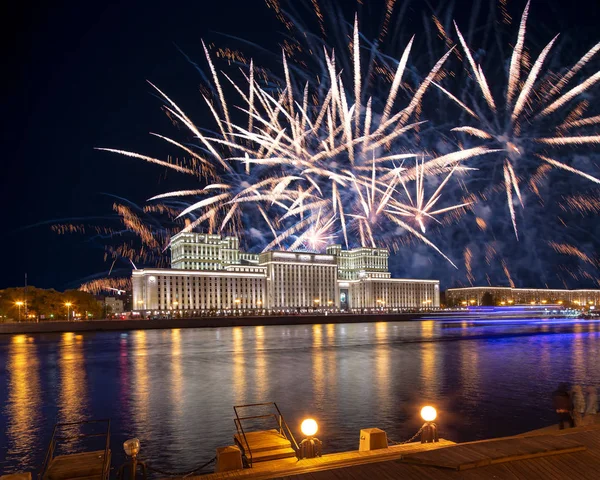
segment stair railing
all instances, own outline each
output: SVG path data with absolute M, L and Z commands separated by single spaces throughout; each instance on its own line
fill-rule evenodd
M 239 437 L 243 438 L 243 443 L 246 445 L 241 445 L 250 468 L 252 468 L 253 462 L 252 452 L 244 429 L 242 423 L 249 420 L 273 419 L 277 426 L 280 435 L 290 442 L 291 446 L 297 454 L 299 450 L 298 445 L 278 406 L 275 402 L 261 403 L 233 406 L 236 417 L 234 421 L 236 428 Z M 271 405 L 277 413 L 269 413 L 269 414 L 240 417 L 238 410 L 239 409 L 262 407 L 266 407 Z

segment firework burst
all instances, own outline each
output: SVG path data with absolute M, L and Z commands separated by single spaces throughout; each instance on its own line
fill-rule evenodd
M 463 91 L 462 99 L 454 95 L 440 84 L 435 85 L 459 107 L 469 120 L 469 124 L 456 127 L 451 130 L 475 139 L 488 141 L 488 148 L 498 148 L 502 150 L 502 179 L 514 232 L 518 239 L 515 200 L 524 207 L 521 183 L 526 177 L 533 191 L 537 193 L 538 176 L 548 171 L 542 167 L 532 176 L 527 170 L 533 162 L 579 175 L 595 183 L 600 183 L 600 179 L 570 165 L 568 161 L 560 160 L 545 150 L 568 146 L 596 145 L 600 143 L 600 136 L 595 128 L 600 124 L 600 116 L 584 117 L 589 104 L 582 96 L 600 81 L 600 71 L 585 77 L 576 85 L 575 81 L 582 71 L 600 50 L 600 43 L 595 45 L 581 57 L 575 65 L 562 74 L 556 74 L 549 70 L 544 73 L 544 65 L 558 37 L 554 37 L 543 49 L 533 63 L 529 64 L 525 49 L 526 31 L 530 5 L 528 1 L 522 16 L 517 38 L 507 70 L 507 82 L 502 103 L 498 104 L 481 65 L 475 61 L 474 56 L 458 26 L 454 25 L 468 68 L 481 95 L 482 102 Z
M 199 189 L 163 193 L 150 200 L 195 196 L 199 198 L 181 211 L 179 216 L 191 218 L 187 231 L 202 225 L 210 231 L 238 231 L 248 218 L 260 218 L 274 235 L 264 249 L 309 247 L 316 250 L 336 238 L 347 245 L 375 246 L 388 241 L 400 229 L 417 237 L 450 261 L 425 235 L 425 224 L 448 212 L 468 206 L 467 201 L 443 206 L 443 189 L 466 160 L 496 151 L 478 147 L 440 156 L 416 149 L 413 135 L 425 121 L 419 119 L 423 98 L 453 50 L 446 52 L 415 86 L 408 87 L 406 72 L 413 41 L 409 41 L 397 62 L 391 85 L 384 100 L 366 96 L 368 78 L 364 79 L 358 22 L 355 18 L 350 53 L 353 76 L 351 86 L 345 84 L 336 57 L 340 53 L 324 47 L 322 54 L 323 74 L 303 84 L 295 76 L 284 51 L 281 58 L 283 74 L 279 83 L 275 80 L 258 81 L 252 61 L 243 73 L 244 81 L 236 82 L 226 73 L 217 71 L 208 49 L 204 48 L 217 100 L 214 104 L 205 98 L 216 126 L 214 133 L 204 133 L 170 97 L 153 85 L 165 101 L 167 111 L 190 131 L 198 142 L 198 148 L 192 149 L 163 135 L 158 137 L 190 154 L 203 171 L 188 171 L 187 167 L 133 152 L 105 149 L 151 162 L 202 178 L 207 185 Z M 227 101 L 223 81 L 237 93 L 239 101 L 233 105 Z M 436 185 L 433 195 L 426 201 L 424 195 L 426 182 Z M 403 160 L 420 157 L 414 168 L 404 168 Z M 410 194 L 409 183 L 414 185 L 415 195 Z M 234 123 L 235 117 L 246 117 Z

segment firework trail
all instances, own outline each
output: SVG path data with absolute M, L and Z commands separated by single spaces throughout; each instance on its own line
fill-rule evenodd
M 508 51 L 497 26 L 513 24 L 504 0 L 482 17 L 482 2 L 475 2 L 466 32 L 453 22 L 453 2 L 442 2 L 422 14 L 423 31 L 414 36 L 410 29 L 391 26 L 408 23 L 409 2 L 386 1 L 380 24 L 369 41 L 360 15 L 367 2 L 357 2 L 350 22 L 337 3 L 324 0 L 293 2 L 266 0 L 287 32 L 277 55 L 278 69 L 261 68 L 246 52 L 202 43 L 208 84 L 201 88 L 210 121 L 197 125 L 171 97 L 153 85 L 162 98 L 167 115 L 188 131 L 188 139 L 178 140 L 156 133 L 154 138 L 182 151 L 186 159 L 179 161 L 115 149 L 104 150 L 137 158 L 198 179 L 198 187 L 161 193 L 151 198 L 152 213 L 169 214 L 172 221 L 190 220 L 185 229 L 201 228 L 210 232 L 241 234 L 253 230 L 271 233 L 268 240 L 262 235 L 257 247 L 318 250 L 335 241 L 348 245 L 385 246 L 400 253 L 418 242 L 452 260 L 462 258 L 466 266 L 461 271 L 473 285 L 486 268 L 512 284 L 526 276 L 520 268 L 526 261 L 530 272 L 544 271 L 544 244 L 557 254 L 586 262 L 581 255 L 558 251 L 542 239 L 561 237 L 559 244 L 573 245 L 586 223 L 572 224 L 570 214 L 596 215 L 597 193 L 566 195 L 566 177 L 573 175 L 592 185 L 598 182 L 597 175 L 570 153 L 574 149 L 597 150 L 599 116 L 591 96 L 600 77 L 592 68 L 600 43 L 590 49 L 568 70 L 559 66 L 556 37 L 532 57 L 527 32 L 529 4 L 515 27 L 519 29 Z M 590 274 L 572 266 L 559 269 L 557 280 L 588 278 Z M 146 252 L 155 249 L 141 224 L 132 223 L 137 241 Z M 122 247 L 110 257 L 121 255 L 136 264 L 144 258 L 139 249 Z M 506 222 L 493 211 L 506 205 L 509 211 Z M 519 223 L 525 205 L 529 216 L 541 221 Z M 508 227 L 521 242 L 511 242 L 503 233 Z M 314 28 L 302 22 L 306 9 L 314 21 Z M 491 45 L 485 63 L 481 51 Z M 228 65 L 223 71 L 216 63 L 219 59 Z M 576 245 L 585 256 L 585 250 L 593 247 Z
M 529 179 L 531 189 L 538 195 L 537 184 L 540 176 L 548 171 L 538 169 L 535 176 L 526 178 L 532 161 L 578 175 L 598 184 L 600 179 L 570 165 L 565 161 L 556 159 L 552 153 L 546 153 L 546 149 L 570 146 L 598 145 L 600 140 L 596 127 L 600 124 L 600 116 L 584 117 L 587 105 L 583 95 L 600 81 L 600 71 L 586 77 L 576 85 L 574 81 L 600 50 L 600 43 L 595 45 L 581 57 L 577 63 L 563 74 L 556 74 L 550 71 L 543 73 L 544 65 L 558 37 L 554 37 L 543 49 L 537 58 L 528 68 L 525 52 L 526 31 L 530 5 L 528 1 L 523 14 L 507 73 L 507 81 L 502 104 L 497 104 L 482 66 L 475 61 L 473 54 L 458 26 L 454 25 L 458 40 L 466 59 L 467 66 L 484 101 L 479 103 L 475 97 L 464 94 L 456 96 L 441 85 L 435 85 L 456 104 L 469 119 L 469 124 L 456 127 L 451 130 L 487 142 L 486 146 L 502 150 L 503 154 L 492 158 L 502 158 L 502 179 L 514 232 L 518 239 L 517 221 L 514 203 L 524 206 L 521 182 L 525 179 Z
M 315 248 L 337 238 L 349 246 L 394 245 L 389 237 L 397 235 L 398 228 L 413 235 L 453 263 L 426 235 L 426 224 L 444 214 L 469 206 L 468 201 L 444 206 L 443 191 L 455 172 L 464 170 L 463 163 L 472 158 L 498 151 L 481 146 L 440 155 L 415 148 L 413 134 L 426 121 L 419 119 L 423 99 L 453 50 L 446 51 L 415 86 L 400 88 L 407 80 L 407 66 L 413 42 L 409 41 L 397 63 L 390 88 L 383 99 L 366 96 L 367 85 L 374 80 L 363 75 L 359 25 L 355 18 L 350 49 L 338 51 L 322 47 L 323 72 L 315 79 L 296 78 L 284 50 L 282 58 L 282 78 L 263 82 L 256 80 L 253 62 L 243 73 L 243 82 L 234 81 L 231 74 L 218 72 L 208 49 L 203 45 L 216 96 L 214 104 L 206 98 L 216 129 L 208 134 L 194 123 L 178 104 L 158 88 L 152 85 L 164 100 L 166 110 L 183 125 L 198 142 L 198 149 L 194 150 L 166 136 L 157 137 L 181 148 L 212 173 L 209 179 L 203 172 L 182 170 L 182 166 L 137 153 L 111 149 L 101 149 L 138 158 L 202 178 L 206 186 L 195 190 L 174 191 L 157 195 L 149 200 L 194 196 L 199 198 L 181 211 L 178 216 L 191 219 L 187 231 L 202 225 L 210 231 L 240 233 L 240 227 L 253 211 L 259 213 L 274 237 L 264 248 L 296 248 L 308 245 Z M 348 86 L 337 64 L 346 53 L 350 55 L 353 75 Z M 228 102 L 223 83 L 227 83 L 238 95 L 237 103 Z M 425 182 L 437 185 L 430 199 L 425 198 Z M 414 168 L 405 168 L 403 161 L 419 157 Z M 233 123 L 234 111 L 244 119 Z

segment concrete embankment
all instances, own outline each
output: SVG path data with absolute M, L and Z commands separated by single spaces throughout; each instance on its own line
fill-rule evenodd
M 150 329 L 195 328 L 208 328 L 245 326 L 280 325 L 325 324 L 402 321 L 419 320 L 425 314 L 413 313 L 397 313 L 395 314 L 371 314 L 351 315 L 347 314 L 319 315 L 269 316 L 227 317 L 185 318 L 142 320 L 138 319 L 118 320 L 100 320 L 68 322 L 43 322 L 37 323 L 29 322 L 0 324 L 0 334 L 44 333 L 59 332 L 116 331 Z M 432 316 L 429 312 L 426 316 Z

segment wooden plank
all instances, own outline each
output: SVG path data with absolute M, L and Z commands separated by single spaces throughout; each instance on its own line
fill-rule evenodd
M 51 461 L 44 478 L 46 480 L 62 480 L 87 477 L 88 478 L 102 478 L 103 468 L 105 464 L 104 451 L 94 451 L 68 455 L 57 456 Z M 108 457 L 110 460 L 110 451 Z
M 423 452 L 407 455 L 402 458 L 402 462 L 423 465 L 460 470 L 464 470 L 494 464 L 540 457 L 550 455 L 570 453 L 585 450 L 586 446 L 576 441 L 565 437 L 547 436 L 538 437 L 501 439 L 494 441 L 464 444 L 430 452 Z
M 234 435 L 234 440 L 244 447 L 248 446 L 252 452 L 268 451 L 269 450 L 285 448 L 291 448 L 291 443 L 276 430 L 268 430 L 266 431 L 255 431 L 246 433 L 245 440 L 243 435 L 237 434 Z

